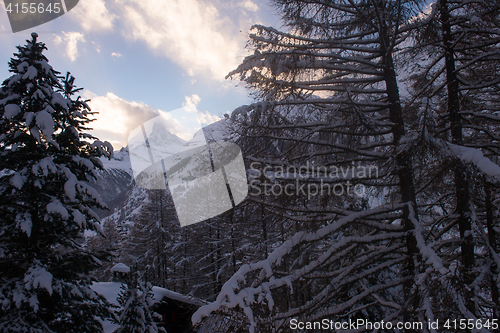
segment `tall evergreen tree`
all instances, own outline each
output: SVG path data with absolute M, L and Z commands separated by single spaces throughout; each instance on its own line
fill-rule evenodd
M 153 314 L 150 309 L 153 303 L 153 298 L 152 287 L 150 283 L 145 284 L 137 276 L 137 272 L 133 275 L 135 276 L 129 284 L 122 284 L 120 293 L 118 299 L 119 304 L 122 308 L 118 313 L 120 327 L 113 332 L 116 333 L 150 333 L 165 332 L 164 328 L 158 328 L 155 323 L 153 318 Z
M 44 333 L 53 332 L 102 332 L 102 326 L 98 318 L 108 317 L 107 302 L 90 288 L 92 281 L 87 273 L 99 265 L 99 259 L 84 247 L 84 232 L 88 230 L 99 231 L 100 227 L 94 208 L 105 208 L 97 192 L 87 185 L 87 181 L 93 177 L 95 169 L 103 167 L 97 157 L 113 155 L 111 144 L 101 142 L 85 132 L 93 114 L 84 100 L 73 95 L 79 91 L 74 85 L 74 78 L 68 74 L 64 79 L 51 67 L 42 52 L 47 49 L 44 43 L 37 41 L 37 34 L 33 33 L 25 46 L 18 46 L 18 51 L 8 64 L 12 75 L 1 84 L 0 96 L 0 272 L 0 332 Z

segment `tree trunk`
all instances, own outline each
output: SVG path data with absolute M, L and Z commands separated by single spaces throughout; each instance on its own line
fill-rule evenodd
M 485 203 L 487 226 L 489 244 L 495 253 L 498 253 L 497 244 L 497 234 L 495 230 L 493 209 L 494 209 L 491 198 L 491 192 L 490 185 L 484 176 Z M 492 301 L 494 305 L 493 312 L 493 319 L 500 320 L 500 295 L 497 282 L 498 274 L 499 274 L 497 265 L 492 259 L 491 267 L 490 267 L 492 276 L 490 281 L 491 287 L 491 293 Z M 493 332 L 500 332 L 500 329 L 497 329 Z
M 456 211 L 459 215 L 458 220 L 461 242 L 462 278 L 467 289 L 465 295 L 466 305 L 470 312 L 475 314 L 476 310 L 473 291 L 469 287 L 474 279 L 472 273 L 472 269 L 474 265 L 474 248 L 471 224 L 471 220 L 469 184 L 467 180 L 464 167 L 459 163 L 457 163 L 454 170 L 456 201 Z M 450 118 L 451 134 L 451 140 L 453 144 L 462 145 L 462 128 L 461 124 L 459 96 L 459 84 L 456 73 L 453 44 L 451 33 L 450 18 L 448 7 L 447 0 L 440 0 L 439 6 L 442 24 L 443 43 L 445 48 L 445 59 L 448 99 L 448 113 Z
M 392 54 L 392 50 L 388 36 L 387 28 L 384 25 L 381 30 L 381 41 L 382 53 L 384 64 L 384 79 L 386 86 L 389 105 L 389 114 L 393 127 L 392 131 L 394 143 L 394 149 L 398 150 L 401 139 L 405 133 L 404 122 L 400 100 L 398 87 Z M 415 191 L 412 168 L 412 163 L 408 152 L 404 151 L 397 154 L 396 161 L 398 169 L 399 184 L 402 202 L 406 203 L 413 206 L 414 218 L 418 221 L 418 216 Z M 405 276 L 416 277 L 416 262 L 418 259 L 418 251 L 416 239 L 413 232 L 414 226 L 410 216 L 410 208 L 406 205 L 403 211 L 403 221 L 404 229 L 407 233 L 405 239 L 408 257 L 405 269 Z M 420 302 L 418 295 L 412 292 L 414 284 L 414 279 L 409 279 L 403 286 L 406 304 L 403 310 L 403 319 L 408 322 L 416 320 L 417 316 L 416 311 L 419 307 Z M 408 330 L 405 332 L 413 332 L 413 330 Z

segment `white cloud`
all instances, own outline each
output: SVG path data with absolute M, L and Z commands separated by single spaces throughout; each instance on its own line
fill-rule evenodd
M 128 38 L 144 42 L 148 47 L 169 58 L 186 69 L 190 75 L 207 73 L 218 80 L 223 80 L 226 74 L 237 66 L 239 61 L 237 57 L 241 51 L 245 39 L 234 30 L 238 30 L 228 17 L 223 17 L 213 4 L 196 0 L 126 0 L 120 2 L 123 12 L 122 19 Z
M 78 51 L 78 41 L 85 43 L 85 39 L 83 34 L 78 32 L 70 32 L 68 33 L 62 32 L 63 36 L 56 35 L 53 42 L 57 45 L 66 44 L 66 54 L 71 61 L 75 61 L 79 54 Z
M 203 112 L 198 112 L 198 115 L 200 123 L 204 125 L 202 126 L 206 126 L 213 123 L 218 121 L 221 120 L 221 117 L 214 115 L 211 114 L 207 111 Z
M 84 30 L 89 31 L 98 31 L 111 30 L 113 27 L 113 23 L 115 15 L 111 14 L 106 7 L 104 0 L 84 0 L 79 2 L 77 6 L 72 10 L 69 13 L 76 16 L 77 19 Z
M 187 112 L 197 112 L 198 115 L 198 119 L 199 123 L 204 125 L 205 126 L 220 120 L 220 117 L 211 114 L 207 111 L 203 112 L 197 110 L 196 107 L 201 101 L 201 99 L 198 95 L 194 94 L 190 96 L 185 96 L 185 101 L 183 104 L 183 106 Z
M 183 104 L 183 106 L 194 106 L 198 105 L 201 100 L 201 99 L 198 95 L 194 94 L 190 96 L 185 96 L 185 101 Z
M 246 0 L 241 3 L 241 6 L 246 9 L 255 12 L 259 10 L 259 9 L 258 5 L 254 3 L 254 2 L 250 0 Z
M 128 136 L 131 130 L 135 128 L 151 118 L 158 116 L 158 114 L 154 108 L 142 102 L 128 101 L 109 92 L 104 96 L 98 96 L 88 91 L 84 93 L 84 98 L 90 98 L 91 102 L 88 103 L 92 110 L 100 113 L 96 115 L 97 120 L 89 124 L 93 129 L 92 134 L 102 140 L 109 141 L 117 149 L 127 145 Z
M 114 52 L 112 53 L 111 54 L 112 57 L 116 57 L 117 58 L 122 57 L 122 54 Z

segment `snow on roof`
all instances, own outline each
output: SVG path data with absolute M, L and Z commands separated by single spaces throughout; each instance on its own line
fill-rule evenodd
M 122 263 L 118 263 L 111 268 L 111 272 L 117 272 L 128 273 L 130 272 L 130 268 L 124 264 Z
M 153 300 L 156 302 L 160 302 L 164 297 L 189 304 L 200 306 L 208 304 L 208 303 L 202 300 L 195 297 L 183 295 L 169 290 L 164 288 L 153 286 Z M 118 305 L 117 299 L 120 292 L 121 282 L 94 282 L 91 288 L 96 292 L 100 294 L 108 300 L 111 304 Z
M 153 288 L 154 300 L 156 302 L 162 301 L 163 297 L 168 297 L 166 298 L 197 306 L 202 306 L 208 304 L 208 303 L 200 299 L 190 296 L 180 294 L 169 290 L 164 288 L 154 286 Z

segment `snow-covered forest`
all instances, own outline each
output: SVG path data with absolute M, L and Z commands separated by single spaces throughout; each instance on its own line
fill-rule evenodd
M 101 332 L 104 319 L 117 324 L 116 332 L 159 332 L 152 306 L 152 285 L 200 300 L 189 332 L 500 332 L 499 216 L 500 198 L 500 2 L 485 0 L 438 0 L 432 3 L 416 0 L 271 0 L 282 21 L 282 28 L 253 25 L 247 46 L 251 53 L 227 78 L 246 85 L 255 102 L 241 107 L 203 130 L 208 142 L 230 141 L 240 146 L 248 175 L 248 197 L 235 208 L 203 222 L 180 227 L 170 190 L 146 190 L 134 184 L 128 146 L 113 152 L 111 146 L 86 133 L 96 115 L 82 98 L 71 74 L 62 75 L 51 67 L 43 54 L 45 47 L 34 34 L 8 64 L 12 75 L 1 84 L 0 101 L 0 332 Z M 118 263 L 124 263 L 134 272 L 128 284 L 123 284 L 116 308 L 91 288 L 93 282 L 111 281 L 111 267 Z

